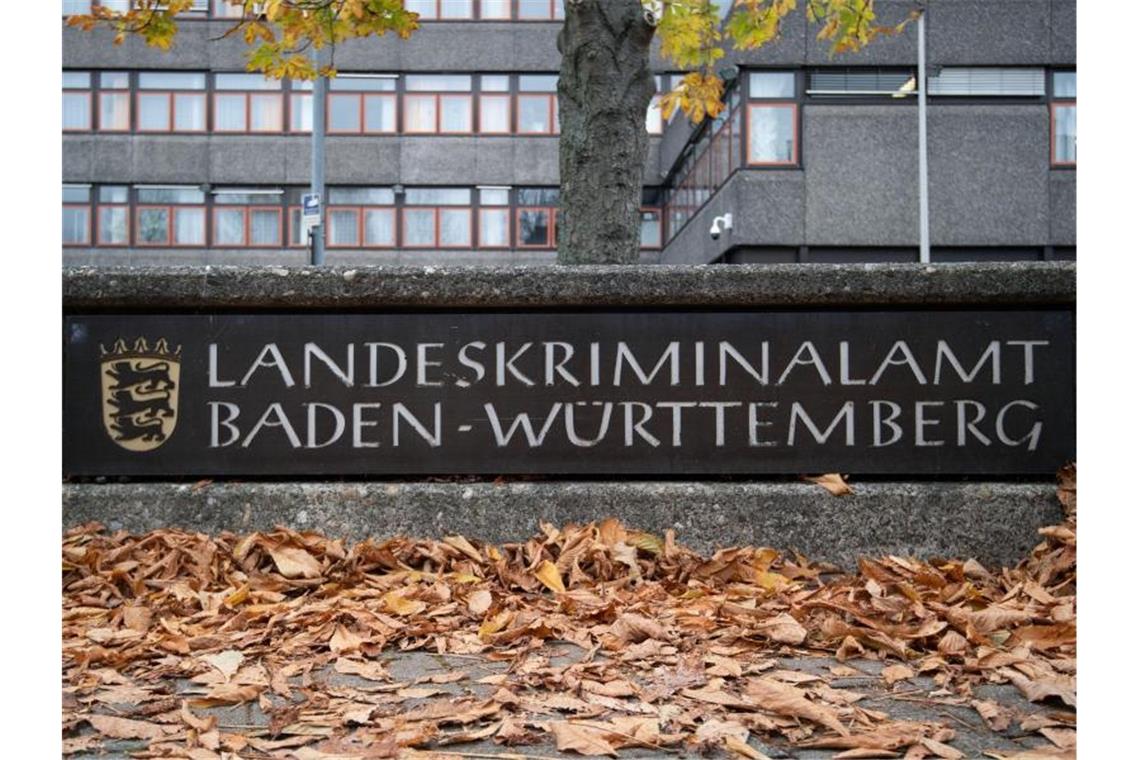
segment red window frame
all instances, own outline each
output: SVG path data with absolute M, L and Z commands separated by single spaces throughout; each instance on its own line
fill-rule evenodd
M 282 239 L 282 208 L 274 206 L 245 206 L 237 204 L 231 205 L 223 204 L 214 206 L 213 225 L 212 235 L 213 239 L 212 246 L 216 248 L 223 247 L 267 249 L 284 247 Z M 253 211 L 267 211 L 274 212 L 277 218 L 277 230 L 275 243 L 253 243 L 251 233 L 251 220 Z M 243 240 L 239 243 L 220 242 L 217 238 L 219 226 L 218 217 L 220 213 L 238 211 L 242 213 Z
M 509 249 L 512 237 L 510 206 L 481 206 L 478 210 L 477 248 L 492 250 Z M 506 234 L 505 243 L 498 245 L 486 244 L 483 240 L 483 214 L 486 212 L 492 212 L 504 214 L 506 223 Z
M 430 22 L 442 21 L 444 22 L 470 20 L 476 19 L 476 7 L 479 0 L 471 0 L 469 15 L 465 16 L 456 16 L 442 17 L 443 5 L 449 0 L 435 0 L 436 9 L 434 17 L 421 17 L 421 21 Z
M 148 204 L 136 206 L 135 223 L 135 230 L 142 228 L 138 221 L 143 211 L 151 209 L 159 209 L 168 211 L 167 230 L 166 243 L 149 243 L 137 238 L 135 245 L 139 247 L 158 248 L 202 248 L 207 246 L 206 223 L 206 206 L 202 204 Z M 202 243 L 175 243 L 175 216 L 180 210 L 197 209 L 202 211 Z
M 308 239 L 301 221 L 301 215 L 302 207 L 298 205 L 291 205 L 286 207 L 287 219 L 287 229 L 288 237 L 285 247 L 292 248 L 304 248 L 308 247 Z M 300 242 L 293 242 L 295 236 Z
M 91 245 L 91 209 L 90 204 L 82 204 L 64 203 L 63 209 L 70 209 L 83 211 L 85 215 L 85 222 L 84 226 L 85 234 L 83 241 L 75 242 L 63 242 L 63 247 L 83 247 Z
M 102 247 L 129 247 L 131 243 L 132 226 L 131 222 L 130 207 L 128 203 L 102 203 L 96 205 L 96 245 Z M 126 239 L 122 242 L 110 242 L 104 241 L 103 237 L 102 216 L 101 211 L 104 209 L 123 209 L 126 213 Z
M 522 249 L 552 249 L 556 247 L 557 235 L 557 207 L 547 206 L 524 206 L 516 208 L 515 223 L 516 246 Z M 549 216 L 549 222 L 547 226 L 547 241 L 543 244 L 524 244 L 521 237 L 522 232 L 521 215 L 525 212 L 537 212 L 539 211 L 547 212 Z
M 496 16 L 484 15 L 483 0 L 476 0 L 476 4 L 478 5 L 480 20 L 512 20 L 515 4 L 514 0 L 508 0 L 506 4 L 507 8 L 505 16 Z
M 176 124 L 175 100 L 177 96 L 195 96 L 201 98 L 204 112 L 207 103 L 205 90 L 152 90 L 148 89 L 136 91 L 135 110 L 139 117 L 136 132 L 144 134 L 167 134 L 171 133 L 188 134 L 203 134 L 208 132 L 209 122 L 208 118 L 203 119 L 203 125 L 201 129 L 177 129 Z M 139 102 L 143 96 L 166 96 L 168 112 L 169 129 L 143 129 L 141 122 L 141 110 Z
M 310 91 L 291 91 L 287 100 L 288 112 L 286 115 L 286 124 L 287 132 L 293 134 L 311 134 L 311 129 L 293 129 L 293 118 L 295 111 L 299 110 L 297 104 L 298 99 L 306 97 L 310 99 L 309 109 L 311 110 L 311 99 L 314 94 Z
M 420 135 L 434 134 L 453 135 L 472 135 L 477 133 L 472 131 L 475 127 L 475 119 L 472 93 L 416 91 L 404 93 L 403 125 L 405 134 Z M 442 130 L 442 110 L 441 99 L 446 97 L 451 98 L 463 98 L 467 99 L 468 118 L 470 129 L 463 131 Z M 435 98 L 435 122 L 433 131 L 417 130 L 410 129 L 408 125 L 408 116 L 411 110 L 407 105 L 408 98 Z
M 793 167 L 799 165 L 799 134 L 800 128 L 798 103 L 783 101 L 757 100 L 759 101 L 747 101 L 745 128 L 746 160 L 748 167 Z M 753 108 L 767 108 L 777 107 L 792 109 L 792 130 L 793 144 L 791 161 L 754 161 L 752 154 L 751 127 Z
M 521 18 L 519 14 L 519 4 L 518 0 L 513 0 L 512 5 L 512 10 L 514 11 L 515 19 L 522 22 L 540 22 L 559 21 L 564 19 L 556 15 L 557 0 L 548 0 L 549 6 L 549 15 L 545 17 L 535 17 Z
M 86 94 L 88 103 L 86 127 L 63 127 L 62 131 L 71 133 L 86 132 L 92 131 L 95 116 L 94 111 L 94 94 L 91 88 L 63 88 L 63 95 L 72 94 Z
M 1058 107 L 1067 108 L 1076 108 L 1077 102 L 1074 98 L 1054 101 L 1050 105 L 1050 167 L 1056 167 L 1071 168 L 1077 165 L 1077 161 L 1058 161 L 1055 156 L 1057 156 L 1056 111 Z
M 286 116 L 284 97 L 284 93 L 280 91 L 259 91 L 223 90 L 214 92 L 212 122 L 213 132 L 223 134 L 280 134 L 284 132 Z M 278 98 L 280 122 L 276 129 L 254 129 L 252 123 L 252 101 L 254 96 L 259 97 L 274 97 Z M 244 129 L 223 129 L 219 127 L 217 122 L 219 113 L 218 102 L 221 97 L 244 97 L 245 98 L 244 115 L 245 124 Z
M 371 205 L 345 205 L 328 206 L 326 213 L 325 221 L 330 228 L 330 232 L 326 237 L 328 247 L 340 249 L 376 249 L 383 250 L 397 248 L 396 210 L 395 206 Z M 392 232 L 392 242 L 388 244 L 378 244 L 368 243 L 365 232 L 366 228 L 365 219 L 367 213 L 377 211 L 386 212 L 391 216 Z M 356 213 L 356 244 L 340 244 L 334 243 L 331 233 L 331 219 L 333 211 L 351 211 Z
M 522 110 L 520 102 L 515 103 L 515 134 L 522 136 L 545 136 L 556 135 L 560 133 L 557 117 L 557 97 L 555 93 L 530 92 L 516 94 L 516 101 L 520 101 L 525 98 L 547 98 L 547 107 L 548 131 L 542 132 L 530 131 L 524 132 L 521 128 Z
M 638 210 L 640 215 L 646 212 L 653 212 L 657 214 L 658 237 L 658 245 L 647 245 L 639 243 L 640 250 L 659 250 L 663 247 L 664 239 L 664 214 L 663 209 L 655 207 L 642 207 Z M 639 230 L 640 228 L 640 218 L 639 220 Z
M 397 134 L 399 125 L 398 104 L 396 93 L 390 92 L 379 93 L 375 92 L 341 92 L 328 92 L 326 106 L 326 131 L 330 134 Z M 397 112 L 393 130 L 370 130 L 366 128 L 366 113 L 365 102 L 366 98 L 388 99 L 392 109 Z M 357 129 L 352 130 L 336 129 L 332 128 L 332 104 L 333 98 L 350 98 L 358 97 Z M 438 107 L 437 103 L 437 126 L 439 121 Z
M 471 206 L 406 206 L 401 210 L 400 219 L 400 231 L 403 248 L 414 249 L 472 249 L 475 238 L 474 220 Z M 404 232 L 406 228 L 406 219 L 408 211 L 433 211 L 434 231 L 432 244 L 411 244 L 407 242 Z M 441 211 L 461 211 L 466 212 L 468 223 L 467 243 L 462 245 L 443 244 L 441 240 Z
M 511 126 L 514 121 L 512 109 L 513 105 L 513 97 L 508 93 L 482 93 L 479 97 L 479 129 L 478 134 L 483 135 L 512 135 Z M 483 102 L 486 100 L 498 100 L 505 101 L 507 110 L 506 129 L 502 131 L 492 131 L 483 129 Z
M 131 132 L 131 121 L 132 115 L 131 108 L 132 104 L 129 89 L 101 89 L 98 94 L 98 131 L 102 132 L 119 133 Z M 105 126 L 102 119 L 104 98 L 111 96 L 125 98 L 127 106 L 126 122 L 126 126 L 121 128 L 113 128 Z

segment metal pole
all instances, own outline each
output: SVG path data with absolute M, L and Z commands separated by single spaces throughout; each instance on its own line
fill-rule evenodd
M 320 200 L 320 223 L 310 230 L 311 253 L 311 265 L 322 266 L 325 262 L 325 162 L 325 121 L 327 81 L 323 76 L 317 76 L 313 86 L 312 105 L 311 158 L 311 183 L 310 192 L 317 195 Z M 313 66 L 319 70 L 323 65 L 323 51 L 318 51 L 314 45 L 310 53 Z
M 919 146 L 919 214 L 920 236 L 920 263 L 930 263 L 928 171 L 927 146 L 927 92 L 926 59 L 925 8 L 918 17 L 918 102 L 919 115 L 918 132 Z

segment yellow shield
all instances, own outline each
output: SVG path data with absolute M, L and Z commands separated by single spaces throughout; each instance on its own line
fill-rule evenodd
M 104 427 L 111 439 L 122 448 L 137 452 L 155 450 L 167 441 L 173 433 L 177 422 L 180 358 L 177 353 L 169 351 L 165 340 L 159 340 L 153 348 L 140 338 L 130 350 L 123 341 L 118 341 L 110 353 L 104 350 L 100 365 Z

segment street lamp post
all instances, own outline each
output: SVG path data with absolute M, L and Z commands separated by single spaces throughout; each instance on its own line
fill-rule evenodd
M 311 264 L 315 266 L 322 266 L 325 262 L 325 164 L 326 102 L 327 80 L 318 74 L 313 84 L 311 146 L 311 181 L 310 192 L 316 195 L 319 200 L 320 217 L 317 224 L 310 228 Z M 310 52 L 313 67 L 319 72 L 324 56 L 314 45 Z

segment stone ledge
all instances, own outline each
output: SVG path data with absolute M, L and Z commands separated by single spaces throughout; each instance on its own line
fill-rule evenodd
M 465 309 L 589 307 L 696 307 L 700 308 L 894 306 L 995 306 L 1070 305 L 1076 302 L 1076 265 L 1069 262 L 1023 262 L 1013 263 L 920 264 L 669 266 L 394 267 L 88 267 L 66 268 L 63 273 L 63 303 L 65 311 L 125 309 L 138 310 L 187 309 L 325 309 L 410 308 Z
M 214 483 L 198 489 L 189 484 L 163 483 L 100 484 L 68 483 L 63 486 L 63 528 L 91 521 L 137 533 L 166 526 L 206 532 L 265 530 L 277 525 L 314 530 L 350 540 L 408 535 L 431 538 L 456 533 L 494 542 L 521 540 L 535 533 L 541 520 L 557 525 L 616 516 L 630 526 L 659 533 L 674 527 L 680 541 L 705 553 L 726 545 L 756 545 L 798 550 L 811 558 L 853 568 L 859 555 L 893 555 L 974 557 L 988 565 L 1014 565 L 1038 543 L 1037 528 L 1062 521 L 1062 510 L 1051 483 L 951 483 L 885 482 L 853 484 L 854 495 L 835 498 L 817 486 L 801 483 L 687 481 L 675 482 L 544 481 L 496 483 L 371 482 L 315 483 Z

